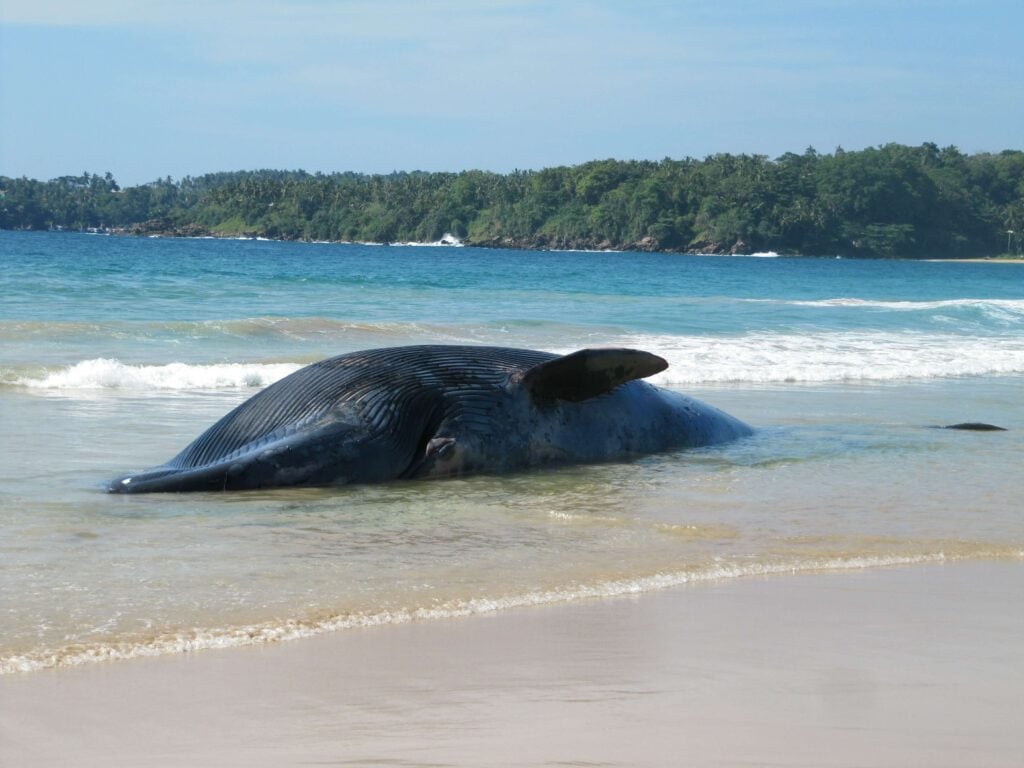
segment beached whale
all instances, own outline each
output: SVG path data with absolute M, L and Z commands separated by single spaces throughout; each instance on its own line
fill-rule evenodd
M 340 355 L 312 364 L 269 386 L 226 415 L 166 464 L 112 481 L 107 490 L 118 493 L 235 490 L 302 485 L 322 486 L 505 471 L 562 463 L 598 462 L 686 447 L 702 446 L 731 440 L 752 433 L 746 424 L 697 400 L 638 381 L 667 368 L 666 360 L 650 353 L 628 349 L 586 349 L 564 356 L 524 349 L 437 345 L 383 348 Z

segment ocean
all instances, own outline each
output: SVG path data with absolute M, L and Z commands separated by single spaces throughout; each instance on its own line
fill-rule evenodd
M 1024 560 L 1024 267 L 1006 264 L 499 250 L 0 232 L 0 673 L 27 672 L 93 662 L 285 640 L 357 627 L 525 608 L 532 605 L 636 594 L 706 580 L 973 560 Z M 513 474 L 342 488 L 288 489 L 222 494 L 108 496 L 106 480 L 167 461 L 220 416 L 268 384 L 317 359 L 359 349 L 417 343 L 486 344 L 568 352 L 587 346 L 629 346 L 660 354 L 671 366 L 651 381 L 695 396 L 752 424 L 757 433 L 736 443 L 611 463 Z M 1006 432 L 960 432 L 931 427 L 967 421 L 998 423 Z

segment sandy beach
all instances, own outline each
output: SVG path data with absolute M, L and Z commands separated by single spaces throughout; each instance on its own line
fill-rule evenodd
M 0 679 L 0 764 L 7 766 L 270 766 L 315 765 L 478 766 L 584 765 L 589 766 L 1020 766 L 1024 760 L 1024 610 L 1024 566 L 989 562 L 725 581 L 636 596 L 512 611 L 486 616 L 347 631 L 279 645 L 99 664 Z

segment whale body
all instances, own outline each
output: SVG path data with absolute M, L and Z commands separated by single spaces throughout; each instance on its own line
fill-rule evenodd
M 164 465 L 111 480 L 107 489 L 114 493 L 219 491 L 305 485 L 323 486 L 381 482 L 401 478 L 430 478 L 518 470 L 547 465 L 598 462 L 729 441 L 752 433 L 750 427 L 726 413 L 687 396 L 639 381 L 668 367 L 665 360 L 647 352 L 628 349 L 586 349 L 564 356 L 539 351 L 492 347 L 427 345 L 376 349 L 339 355 L 308 366 L 274 383 L 235 408 Z

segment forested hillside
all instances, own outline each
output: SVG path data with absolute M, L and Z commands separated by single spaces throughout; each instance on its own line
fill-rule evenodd
M 500 174 L 478 171 L 454 173 L 320 174 L 268 170 L 212 174 L 121 188 L 110 174 L 67 176 L 47 181 L 0 177 L 0 229 L 105 229 L 138 234 L 253 236 L 287 239 L 388 242 L 438 240 L 448 232 L 474 245 L 522 248 L 608 248 L 720 253 L 775 251 L 782 253 L 876 257 L 969 257 L 1021 252 L 1024 241 L 1024 151 L 968 155 L 932 144 L 913 147 L 892 144 L 858 151 L 788 153 L 772 161 L 765 156 L 720 154 L 700 160 L 596 161 L 576 166 Z

